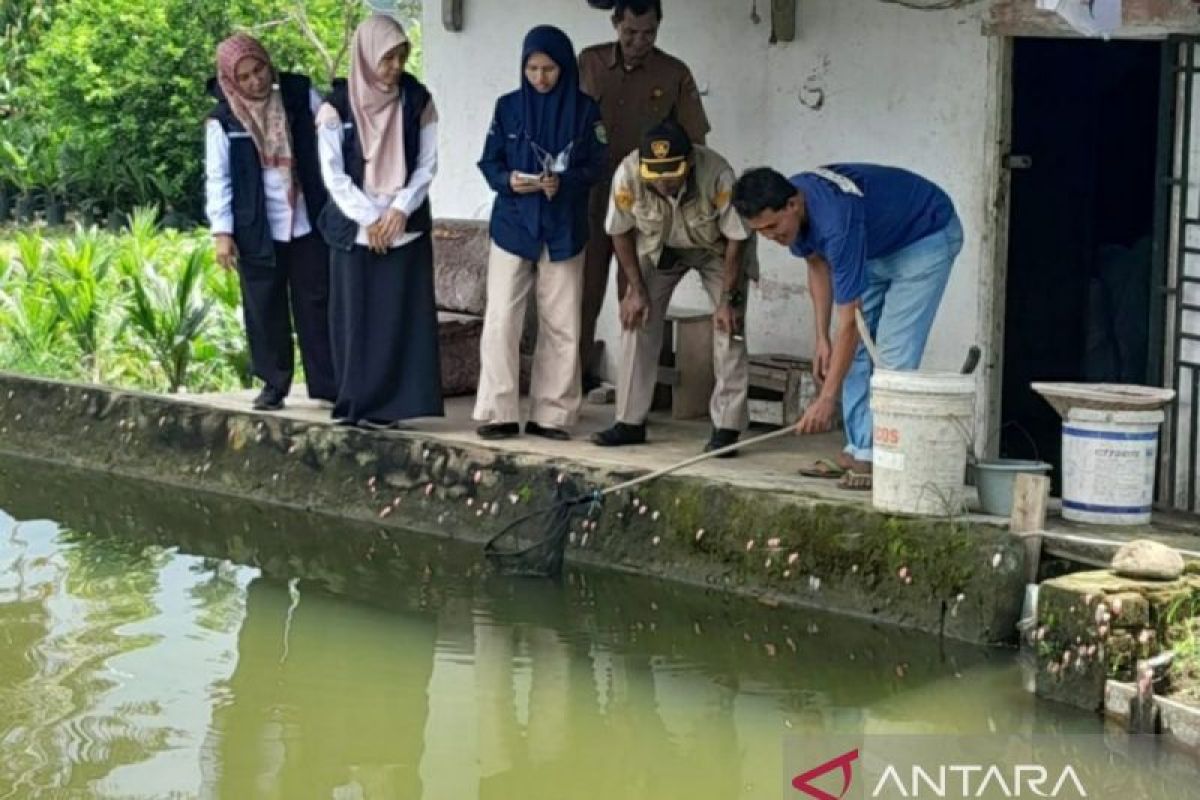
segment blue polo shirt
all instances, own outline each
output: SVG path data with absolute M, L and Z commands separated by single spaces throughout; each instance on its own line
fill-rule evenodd
M 946 227 L 956 214 L 949 196 L 931 181 L 899 168 L 867 164 L 833 164 L 824 168 L 848 178 L 862 191 L 862 197 L 847 193 L 833 183 L 812 173 L 799 173 L 789 180 L 804 194 L 808 218 L 807 228 L 800 233 L 790 249 L 795 256 L 805 258 L 814 254 L 820 254 L 831 266 L 835 304 L 844 305 L 863 297 L 868 283 L 866 261 L 888 256 Z

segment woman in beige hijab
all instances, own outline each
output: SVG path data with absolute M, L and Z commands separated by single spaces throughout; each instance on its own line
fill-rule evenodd
M 334 359 L 338 388 L 333 417 L 341 423 L 371 428 L 400 428 L 401 420 L 443 415 L 433 275 L 432 219 L 427 193 L 436 171 L 436 112 L 430 92 L 404 69 L 410 46 L 401 24 L 386 15 L 372 15 L 359 26 L 354 35 L 349 81 L 335 81 L 333 91 L 316 116 L 321 169 L 331 199 L 318 223 L 331 249 L 331 312 Z

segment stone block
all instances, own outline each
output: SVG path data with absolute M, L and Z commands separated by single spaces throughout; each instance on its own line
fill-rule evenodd
M 439 311 L 439 341 L 443 395 L 452 396 L 473 394 L 477 389 L 480 370 L 480 343 L 483 321 L 480 317 Z
M 1160 543 L 1148 540 L 1135 540 L 1124 545 L 1118 550 L 1112 561 L 1112 569 L 1121 577 L 1168 581 L 1177 580 L 1184 572 L 1184 561 L 1181 555 L 1173 549 Z
M 486 222 L 466 220 L 437 220 L 433 230 L 434 247 L 435 290 L 437 306 L 440 310 L 482 316 L 486 305 L 486 274 L 490 241 Z
M 1200 588 L 1193 585 L 1194 578 L 1168 582 L 1124 578 L 1108 570 L 1070 574 L 1045 582 L 1039 590 L 1038 617 L 1038 665 L 1037 690 L 1039 695 L 1090 710 L 1098 709 L 1104 700 L 1104 681 L 1110 678 L 1131 681 L 1136 660 L 1157 655 L 1162 648 L 1158 630 L 1162 617 L 1180 598 L 1190 596 Z
M 1059 702 L 1090 711 L 1100 711 L 1103 707 L 1106 682 L 1108 678 L 1105 659 L 1099 655 L 1091 656 L 1086 655 L 1080 656 L 1077 648 L 1067 648 L 1060 651 L 1049 651 L 1039 654 L 1036 688 L 1039 697 Z

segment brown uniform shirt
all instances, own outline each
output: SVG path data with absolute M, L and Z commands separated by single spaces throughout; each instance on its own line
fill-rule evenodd
M 581 89 L 597 100 L 608 136 L 611 155 L 610 174 L 630 151 L 637 149 L 645 132 L 667 119 L 677 121 L 695 144 L 703 144 L 711 128 L 704 110 L 697 85 L 688 67 L 682 61 L 655 48 L 641 65 L 631 70 L 625 69 L 618 44 L 610 43 L 588 47 L 579 56 Z

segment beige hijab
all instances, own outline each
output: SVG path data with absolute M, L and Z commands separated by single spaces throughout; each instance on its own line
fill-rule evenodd
M 404 149 L 404 129 L 399 90 L 382 86 L 377 75 L 377 68 L 384 55 L 394 48 L 409 41 L 402 26 L 390 16 L 378 14 L 369 17 L 356 28 L 348 83 L 350 102 L 365 161 L 364 188 L 375 194 L 390 196 L 399 192 L 407 182 L 407 168 Z

